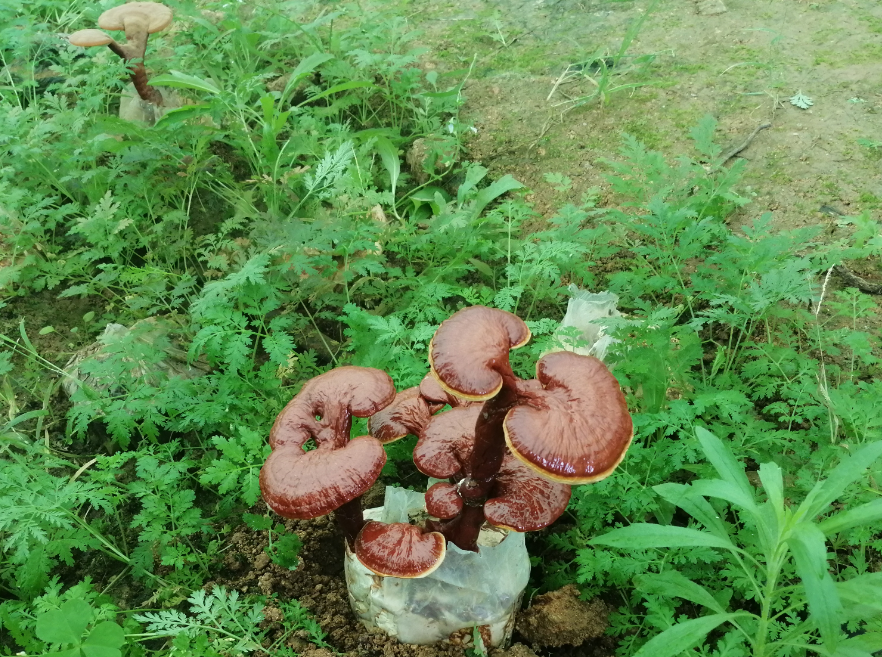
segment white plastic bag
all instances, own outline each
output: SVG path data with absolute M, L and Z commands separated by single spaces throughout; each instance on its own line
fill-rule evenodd
M 607 291 L 595 293 L 580 289 L 572 283 L 568 288 L 572 296 L 568 304 L 567 311 L 558 329 L 559 334 L 561 329 L 572 327 L 579 332 L 579 339 L 586 342 L 585 346 L 573 347 L 568 339 L 559 335 L 555 336 L 554 347 L 549 351 L 566 350 L 582 355 L 590 355 L 604 361 L 609 346 L 618 341 L 605 333 L 604 327 L 596 321 L 612 317 L 622 317 L 616 306 L 619 298 L 614 293 Z
M 480 627 L 485 643 L 499 647 L 510 639 L 516 612 L 529 577 L 530 565 L 523 534 L 492 528 L 481 531 L 478 553 L 461 550 L 449 543 L 444 561 L 438 569 L 425 578 L 405 579 L 378 576 L 366 569 L 348 549 L 345 561 L 345 573 L 351 605 L 355 613 L 368 628 L 376 627 L 403 643 L 427 645 L 447 640 L 457 632 L 470 637 L 472 628 Z M 426 513 L 423 494 L 387 486 L 384 506 L 366 511 L 365 518 L 387 522 L 408 522 L 412 516 Z

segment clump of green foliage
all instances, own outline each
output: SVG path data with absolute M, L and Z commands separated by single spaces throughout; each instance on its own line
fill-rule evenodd
M 491 181 L 486 167 L 462 158 L 461 89 L 468 71 L 424 72 L 405 20 L 357 5 L 193 3 L 171 0 L 178 29 L 157 37 L 152 82 L 176 88 L 191 101 L 148 127 L 116 119 L 123 73 L 105 53 L 81 52 L 53 35 L 94 23 L 96 8 L 60 0 L 14 1 L 0 7 L 0 56 L 0 288 L 5 306 L 76 298 L 90 309 L 75 335 L 84 347 L 112 322 L 132 329 L 107 335 L 77 366 L 80 378 L 68 405 L 52 383 L 73 377 L 61 347 L 38 350 L 40 326 L 17 325 L 0 338 L 0 388 L 7 412 L 0 429 L 0 587 L 0 619 L 10 638 L 0 651 L 69 654 L 238 654 L 266 648 L 267 636 L 257 629 L 267 600 L 214 586 L 208 589 L 232 525 L 266 534 L 266 551 L 275 565 L 296 569 L 302 545 L 297 535 L 254 509 L 269 425 L 304 380 L 343 362 L 383 368 L 401 388 L 416 384 L 425 372 L 426 347 L 438 324 L 463 305 L 485 303 L 524 316 L 537 339 L 512 357 L 524 377 L 557 329 L 569 285 L 616 292 L 625 315 L 605 321 L 616 340 L 608 355 L 635 417 L 635 442 L 614 477 L 574 491 L 568 524 L 536 543 L 537 587 L 571 583 L 620 601 L 611 631 L 620 637 L 619 654 L 676 654 L 699 644 L 706 655 L 867 654 L 876 647 L 880 611 L 855 592 L 878 588 L 880 460 L 872 460 L 882 442 L 878 337 L 864 327 L 877 304 L 856 289 L 835 290 L 828 273 L 841 261 L 880 255 L 879 226 L 867 216 L 854 218 L 850 239 L 831 242 L 813 229 L 777 232 L 768 213 L 729 227 L 729 215 L 749 216 L 748 200 L 737 192 L 743 163 L 725 167 L 709 116 L 690 132 L 695 153 L 672 161 L 626 134 L 619 155 L 605 162 L 615 203 L 599 208 L 595 190 L 573 199 L 571 179 L 559 172 L 545 178 L 562 202 L 542 221 L 510 174 Z M 143 588 L 153 608 L 127 613 L 88 580 L 63 590 L 58 578 L 98 554 L 108 558 L 107 588 L 122 580 Z M 285 616 L 273 650 L 294 630 L 327 648 L 326 637 L 307 611 L 292 601 L 277 604 Z M 407 442 L 390 445 L 386 479 L 407 478 Z M 416 138 L 430 146 L 415 170 L 402 164 L 403 153 Z M 175 358 L 184 369 L 160 367 Z

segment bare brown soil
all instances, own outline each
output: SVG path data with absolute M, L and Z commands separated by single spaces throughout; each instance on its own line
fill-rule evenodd
M 572 200 L 591 187 L 601 188 L 601 202 L 615 202 L 609 195 L 603 159 L 615 157 L 624 131 L 671 157 L 692 152 L 688 132 L 704 114 L 712 114 L 718 121 L 718 142 L 724 150 L 744 140 L 760 123 L 771 122 L 741 154 L 748 162 L 740 192 L 754 201 L 731 219 L 736 227 L 769 210 L 780 228 L 822 225 L 838 238 L 847 229 L 839 218 L 819 210 L 828 205 L 849 216 L 867 211 L 878 217 L 882 199 L 881 147 L 862 146 L 857 140 L 882 141 L 882 6 L 874 0 L 724 0 L 722 14 L 698 13 L 709 5 L 685 0 L 659 0 L 610 78 L 613 86 L 637 83 L 645 86 L 613 92 L 602 105 L 597 99 L 572 110 L 573 100 L 592 93 L 597 86 L 583 74 L 555 86 L 569 65 L 589 60 L 592 55 L 615 56 L 628 30 L 652 5 L 651 0 L 475 0 L 468 2 L 431 0 L 410 15 L 414 27 L 426 31 L 426 65 L 447 71 L 472 66 L 465 88 L 464 120 L 478 130 L 469 144 L 469 157 L 490 167 L 492 175 L 511 174 L 530 188 L 538 210 L 547 216 L 563 201 L 542 179 L 545 172 L 559 172 L 573 178 Z M 799 91 L 815 102 L 808 110 L 795 107 L 788 100 Z M 601 77 L 595 66 L 584 69 L 597 82 Z M 648 65 L 637 65 L 639 56 L 653 56 Z
M 295 599 L 308 609 L 327 634 L 326 641 L 338 651 L 350 657 L 462 657 L 467 654 L 462 647 L 404 645 L 384 635 L 371 633 L 362 626 L 350 609 L 343 573 L 343 540 L 332 518 L 326 517 L 308 521 L 286 520 L 286 529 L 297 533 L 303 542 L 300 566 L 292 572 L 271 562 L 264 549 L 267 545 L 266 533 L 253 531 L 243 526 L 232 534 L 224 561 L 224 570 L 211 582 L 236 589 L 246 594 L 277 595 L 280 600 Z M 525 628 L 526 637 L 516 630 L 512 648 L 490 652 L 493 657 L 530 657 L 537 654 L 552 657 L 599 657 L 613 654 L 614 642 L 602 635 L 605 628 L 607 611 L 603 603 L 584 603 L 577 599 L 574 587 L 567 587 L 562 594 L 534 598 L 533 609 L 522 611 L 515 626 Z M 268 639 L 275 640 L 283 630 L 281 610 L 270 601 L 264 611 Z M 287 638 L 287 644 L 303 655 L 324 657 L 324 653 L 308 643 L 306 632 Z M 561 637 L 579 646 L 562 644 Z M 266 511 L 257 507 L 256 512 Z

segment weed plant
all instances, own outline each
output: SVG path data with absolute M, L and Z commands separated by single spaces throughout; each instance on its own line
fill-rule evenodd
M 542 222 L 511 175 L 492 180 L 481 164 L 461 160 L 459 109 L 466 70 L 447 75 L 421 71 L 406 21 L 349 4 L 173 2 L 177 28 L 161 37 L 149 62 L 153 82 L 175 88 L 190 101 L 149 127 L 116 119 L 123 71 L 104 53 L 81 52 L 55 36 L 93 23 L 98 8 L 57 0 L 4 4 L 0 80 L 0 291 L 12 314 L 25 300 L 81 299 L 90 309 L 82 326 L 88 343 L 113 322 L 132 329 L 105 336 L 80 362 L 70 404 L 61 401 L 58 383 L 75 377 L 64 354 L 31 338 L 50 330 L 31 321 L 7 328 L 0 346 L 0 389 L 7 410 L 0 431 L 0 621 L 9 634 L 0 652 L 134 654 L 240 654 L 266 644 L 257 628 L 266 600 L 210 585 L 231 525 L 267 533 L 273 562 L 296 569 L 300 539 L 252 510 L 270 423 L 303 381 L 341 362 L 375 366 L 390 372 L 399 388 L 417 383 L 424 372 L 427 343 L 442 320 L 467 303 L 492 305 L 524 316 L 537 339 L 512 361 L 521 376 L 553 338 L 569 284 L 615 291 L 625 314 L 606 323 L 616 341 L 608 357 L 635 413 L 635 443 L 614 477 L 574 491 L 568 522 L 534 546 L 538 588 L 576 581 L 586 595 L 603 594 L 620 609 L 612 622 L 623 654 L 677 654 L 697 644 L 705 655 L 869 654 L 877 640 L 879 609 L 853 609 L 862 586 L 875 586 L 882 545 L 878 529 L 880 465 L 868 457 L 882 441 L 878 337 L 862 328 L 877 311 L 873 300 L 854 289 L 835 290 L 828 276 L 842 260 L 880 255 L 879 227 L 868 217 L 855 218 L 850 241 L 829 242 L 812 229 L 776 232 L 767 213 L 733 231 L 725 221 L 734 210 L 750 214 L 748 200 L 737 192 L 742 164 L 724 168 L 710 117 L 690 132 L 696 154 L 671 161 L 626 135 L 619 155 L 605 162 L 616 203 L 599 208 L 593 191 L 574 201 L 564 172 L 546 176 L 562 200 L 555 214 Z M 295 600 L 282 607 L 284 637 L 295 631 L 326 647 L 322 631 Z M 616 538 L 639 530 L 653 537 L 702 533 L 705 544 L 651 541 L 623 548 Z M 123 612 L 113 588 L 125 580 L 154 608 Z M 432 145 L 420 172 L 402 165 L 402 154 L 417 137 Z M 405 443 L 391 446 L 384 476 L 393 482 L 409 459 Z M 171 357 L 189 366 L 187 377 L 158 366 Z M 819 609 L 819 599 L 835 590 L 843 609 Z M 82 575 L 88 562 L 90 578 L 65 589 L 59 576 Z

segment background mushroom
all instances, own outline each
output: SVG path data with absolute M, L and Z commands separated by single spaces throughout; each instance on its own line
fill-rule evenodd
M 158 89 L 149 85 L 144 62 L 147 42 L 149 34 L 164 30 L 171 24 L 173 17 L 171 9 L 163 4 L 154 2 L 131 2 L 105 11 L 98 19 L 98 26 L 105 30 L 125 30 L 127 42 L 122 46 L 108 35 L 96 29 L 81 30 L 70 35 L 67 40 L 73 45 L 84 47 L 106 45 L 116 54 L 125 60 L 131 72 L 131 79 L 137 92 L 142 99 L 158 106 L 163 106 L 163 98 Z

